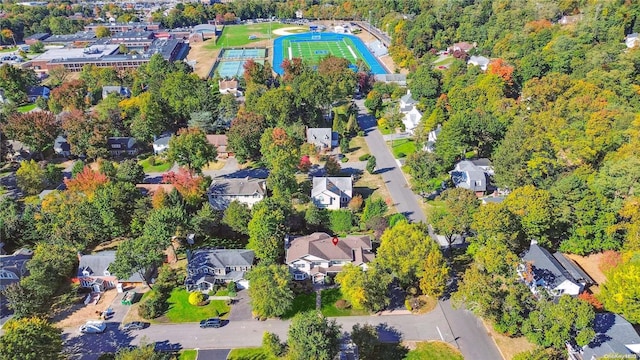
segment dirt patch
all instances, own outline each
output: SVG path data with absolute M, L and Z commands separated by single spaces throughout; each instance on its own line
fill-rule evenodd
M 225 166 L 226 162 L 225 160 L 218 160 L 214 162 L 209 162 L 202 170 L 208 171 L 215 170 L 219 170 L 223 168 Z
M 294 27 L 289 27 L 277 29 L 272 31 L 273 33 L 274 34 L 282 36 L 296 34 L 296 32 L 291 32 L 288 30 L 297 30 L 302 29 L 298 26 Z
M 196 63 L 193 71 L 201 78 L 207 78 L 215 61 L 217 58 L 220 51 L 219 49 L 208 49 L 206 46 L 214 43 L 214 39 L 208 39 L 208 40 L 201 42 L 190 43 L 190 49 L 186 59 L 188 61 L 195 61 Z
M 350 152 L 345 155 L 349 160 L 349 162 L 353 162 L 360 161 L 359 157 L 366 154 L 370 154 L 369 149 L 364 138 L 359 136 L 351 139 L 349 143 Z
M 490 324 L 483 320 L 483 322 L 490 336 L 494 339 L 499 350 L 505 360 L 511 360 L 516 354 L 532 350 L 536 348 L 536 346 L 528 341 L 525 337 L 510 338 L 510 337 L 497 333 Z
M 587 256 L 582 256 L 571 254 L 563 254 L 567 257 L 571 259 L 577 263 L 597 284 L 601 284 L 606 281 L 606 277 L 604 273 L 599 269 L 599 265 L 603 256 L 604 255 L 600 253 Z M 598 292 L 599 289 L 598 286 L 593 286 L 589 288 L 594 294 Z
M 86 305 L 82 303 L 74 305 L 71 310 L 65 313 L 62 318 L 57 318 L 53 319 L 55 325 L 62 328 L 69 327 L 78 327 L 90 320 L 99 320 L 99 316 L 98 314 L 105 310 L 110 306 L 117 295 L 117 291 L 114 289 L 110 289 L 103 293 L 97 304 L 93 305 L 92 304 Z
M 364 199 L 365 199 L 371 196 L 384 199 L 388 206 L 387 214 L 392 214 L 397 212 L 392 199 L 384 181 L 380 175 L 372 175 L 366 169 L 354 185 L 354 192 L 362 195 Z

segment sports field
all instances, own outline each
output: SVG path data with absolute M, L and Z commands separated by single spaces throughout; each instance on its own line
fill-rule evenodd
M 330 55 L 347 59 L 350 63 L 355 64 L 358 59 L 363 59 L 362 55 L 356 47 L 351 39 L 347 38 L 340 40 L 336 40 L 322 41 L 322 35 L 319 35 L 320 39 L 311 41 L 287 40 L 286 38 L 283 42 L 283 48 L 287 53 L 283 55 L 285 59 L 302 58 L 307 62 L 314 64 L 318 63 L 320 59 Z
M 206 45 L 206 49 L 218 49 L 224 47 L 234 47 L 247 45 L 252 43 L 275 38 L 280 36 L 273 31 L 283 28 L 289 28 L 288 32 L 303 32 L 308 31 L 308 27 L 299 27 L 299 29 L 292 29 L 292 24 L 284 24 L 277 22 L 273 22 L 269 23 L 248 24 L 236 25 L 226 25 L 218 39 L 214 42 Z

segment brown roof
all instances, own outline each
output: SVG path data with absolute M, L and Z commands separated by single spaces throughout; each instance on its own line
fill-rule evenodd
M 233 89 L 237 89 L 238 85 L 238 81 L 236 80 L 221 80 L 219 83 L 219 89 L 222 90 Z
M 150 196 L 154 195 L 157 190 L 158 192 L 158 189 L 163 189 L 167 194 L 171 192 L 175 188 L 174 185 L 170 184 L 136 184 L 136 188 L 140 189 L 148 195 Z
M 228 145 L 227 140 L 227 136 L 225 135 L 206 135 L 207 141 L 211 144 L 217 147 L 221 147 L 222 146 L 226 147 Z
M 317 232 L 310 235 L 297 238 L 293 240 L 287 252 L 286 259 L 287 263 L 291 263 L 298 259 L 308 255 L 314 256 L 326 260 L 345 260 L 354 261 L 357 265 L 368 261 L 373 258 L 373 254 L 364 255 L 364 252 L 372 250 L 371 241 L 368 236 L 349 236 L 345 238 L 340 238 L 336 246 L 332 241 L 333 237 L 325 233 Z

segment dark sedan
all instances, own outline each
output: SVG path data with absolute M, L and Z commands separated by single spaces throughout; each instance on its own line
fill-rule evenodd
M 202 320 L 200 323 L 200 327 L 203 328 L 213 327 L 214 328 L 220 328 L 222 325 L 222 323 L 220 319 L 218 318 L 209 318 L 211 319 Z
M 149 323 L 148 323 L 136 321 L 125 324 L 122 328 L 122 330 L 126 331 L 137 330 L 141 330 L 149 326 Z

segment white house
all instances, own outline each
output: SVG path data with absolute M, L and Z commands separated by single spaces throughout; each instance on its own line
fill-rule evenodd
M 640 46 L 640 37 L 638 33 L 633 33 L 628 35 L 627 35 L 625 39 L 625 43 L 628 49 L 629 48 L 633 48 L 637 46 Z
M 187 255 L 188 260 L 185 284 L 187 291 L 191 291 L 198 290 L 203 292 L 212 290 L 215 284 L 226 283 L 233 281 L 237 284 L 239 288 L 248 288 L 249 284 L 245 277 L 246 272 L 252 268 L 255 256 L 253 250 L 235 249 L 200 249 L 192 252 L 188 250 Z
M 312 181 L 313 186 L 311 192 L 311 198 L 315 206 L 319 208 L 326 208 L 332 210 L 336 210 L 347 205 L 352 198 L 353 186 L 351 177 L 314 177 Z
M 334 147 L 338 146 L 338 133 L 333 132 L 331 128 L 307 128 L 306 132 L 307 138 L 307 142 L 313 144 L 320 150 L 330 150 Z
M 418 110 L 416 106 L 418 102 L 412 98 L 410 90 L 407 90 L 407 94 L 402 97 L 399 102 L 400 111 L 404 116 L 402 120 L 406 132 L 412 134 L 420 122 L 423 116 L 422 112 Z
M 70 145 L 65 137 L 61 135 L 60 135 L 54 140 L 54 144 L 53 149 L 56 154 L 61 156 L 68 157 L 71 155 L 70 149 Z
M 216 210 L 225 210 L 232 201 L 236 200 L 251 207 L 256 203 L 264 199 L 267 193 L 266 184 L 266 180 L 246 177 L 244 178 L 214 178 L 209 188 L 208 195 L 210 205 Z
M 565 294 L 573 296 L 579 295 L 587 286 L 596 283 L 570 259 L 566 258 L 563 254 L 557 252 L 552 255 L 549 251 L 538 245 L 537 241 L 533 240 L 529 248 L 523 256 L 517 270 L 520 277 L 530 289 L 533 293 L 537 295 L 541 289 L 546 290 L 549 295 L 558 297 Z
M 169 148 L 169 141 L 173 135 L 169 134 L 165 134 L 160 137 L 155 139 L 153 143 L 153 146 L 154 154 L 159 154 L 165 151 Z
M 424 151 L 431 152 L 435 151 L 435 146 L 438 136 L 440 133 L 442 129 L 442 125 L 438 124 L 436 128 L 437 129 L 432 130 L 428 133 L 428 137 L 427 142 L 424 147 Z
M 480 67 L 482 71 L 486 71 L 491 60 L 483 56 L 471 56 L 466 64 L 471 65 L 478 66 Z
M 449 173 L 454 184 L 457 187 L 468 189 L 474 191 L 479 196 L 484 195 L 487 190 L 488 180 L 489 176 L 493 173 L 490 163 L 487 159 L 478 159 L 476 160 L 463 160 L 457 163 L 454 169 Z
M 373 261 L 375 256 L 373 252 L 369 236 L 349 236 L 345 238 L 334 237 L 322 232 L 318 232 L 291 240 L 286 252 L 286 262 L 290 269 L 295 280 L 303 280 L 310 278 L 316 283 L 323 283 L 326 276 L 336 274 L 341 271 L 344 265 L 350 263 L 366 270 L 369 262 Z

